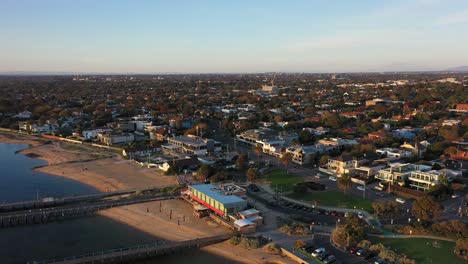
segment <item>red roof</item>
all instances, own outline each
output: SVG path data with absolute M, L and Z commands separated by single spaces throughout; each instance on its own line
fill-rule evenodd
M 468 104 L 457 104 L 456 107 L 457 110 L 464 110 L 468 111 Z

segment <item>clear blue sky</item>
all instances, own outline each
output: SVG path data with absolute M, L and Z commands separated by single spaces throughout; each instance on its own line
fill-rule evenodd
M 85 72 L 121 73 L 128 72 L 150 73 L 163 72 L 254 72 L 275 71 L 300 72 L 386 71 L 391 70 L 436 70 L 468 64 L 468 0 L 278 0 L 164 0 L 141 1 L 97 0 L 0 0 L 0 71 Z

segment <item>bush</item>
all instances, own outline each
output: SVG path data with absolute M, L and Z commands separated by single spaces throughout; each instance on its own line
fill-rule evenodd
M 433 224 L 431 228 L 433 232 L 434 232 L 443 236 L 450 237 L 455 237 L 459 238 L 468 237 L 468 230 L 467 225 L 462 222 L 458 220 L 449 220 L 451 221 L 438 222 L 440 223 Z
M 301 248 L 305 246 L 306 244 L 306 242 L 302 240 L 296 240 L 294 244 L 294 247 L 297 248 Z
M 242 237 L 240 240 L 239 246 L 246 249 L 255 249 L 260 247 L 260 242 L 258 238 L 254 238 Z
M 248 249 L 254 249 L 258 248 L 263 244 L 265 243 L 262 237 L 250 237 L 238 236 L 234 236 L 230 238 L 228 242 L 233 245 L 237 245 L 243 248 Z
M 310 232 L 309 228 L 304 225 L 296 223 L 291 223 L 293 224 L 285 224 L 279 228 L 279 231 L 289 235 L 309 235 L 310 233 Z
M 228 242 L 233 245 L 238 245 L 240 242 L 240 237 L 236 236 L 234 236 L 230 238 Z
M 279 246 L 272 242 L 263 247 L 264 251 L 270 254 L 278 255 L 282 255 L 282 254 L 281 250 Z

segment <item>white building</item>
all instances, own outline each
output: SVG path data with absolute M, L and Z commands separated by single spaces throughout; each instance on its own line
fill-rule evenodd
M 413 152 L 395 148 L 382 148 L 376 150 L 376 153 L 382 156 L 398 158 L 409 157 L 413 156 Z

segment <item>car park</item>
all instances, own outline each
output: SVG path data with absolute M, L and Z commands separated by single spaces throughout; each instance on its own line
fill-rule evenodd
M 318 255 L 326 252 L 325 248 L 324 248 L 320 247 L 322 248 L 318 248 L 313 251 L 311 255 L 315 257 L 319 256 Z
M 336 257 L 334 255 L 330 255 L 324 259 L 323 262 L 326 264 L 332 263 L 336 261 Z
M 402 204 L 406 203 L 406 200 L 402 198 L 396 198 L 395 201 Z

